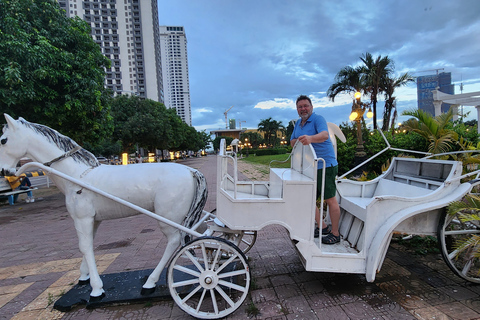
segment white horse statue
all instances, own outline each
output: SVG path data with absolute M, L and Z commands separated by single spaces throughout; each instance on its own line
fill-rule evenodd
M 21 158 L 26 157 L 41 163 L 69 176 L 136 205 L 190 229 L 199 220 L 207 197 L 207 188 L 204 176 L 198 171 L 189 167 L 173 163 L 140 164 L 124 166 L 100 165 L 94 156 L 71 139 L 46 126 L 28 122 L 22 118 L 15 120 L 5 113 L 6 124 L 3 129 L 3 134 L 0 139 L 0 168 L 13 169 Z M 100 297 L 104 295 L 103 284 L 97 271 L 93 247 L 93 239 L 100 222 L 104 220 L 120 218 L 139 214 L 131 209 L 96 194 L 62 178 L 52 175 L 51 178 L 55 184 L 65 195 L 67 210 L 73 219 L 79 240 L 79 249 L 83 255 L 79 281 L 89 281 L 92 288 L 90 297 Z M 167 262 L 182 242 L 182 232 L 176 228 L 160 222 L 160 228 L 166 237 L 168 242 L 162 258 L 143 286 L 146 291 L 153 291 L 161 273 Z

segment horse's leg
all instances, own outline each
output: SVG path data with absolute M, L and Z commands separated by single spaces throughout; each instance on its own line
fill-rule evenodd
M 74 220 L 75 226 L 79 240 L 79 248 L 88 267 L 88 271 L 90 278 L 90 283 L 92 290 L 90 296 L 94 297 L 98 297 L 103 295 L 104 293 L 102 280 L 101 280 L 97 270 L 93 248 L 94 220 L 93 216 L 88 216 L 84 217 L 75 217 Z
M 79 284 L 88 284 L 89 282 L 89 278 L 90 278 L 89 274 L 88 265 L 85 256 L 83 256 L 82 261 L 80 267 L 80 271 Z M 100 221 L 94 221 L 93 232 L 93 239 L 94 239 L 99 226 L 100 225 Z
M 167 244 L 164 252 L 162 257 L 160 261 L 154 270 L 149 276 L 147 280 L 143 286 L 143 289 L 147 289 L 147 291 L 143 290 L 141 291 L 145 293 L 153 291 L 160 276 L 167 263 L 173 255 L 181 243 L 181 235 L 180 231 L 176 228 L 169 226 L 162 225 L 162 230 L 167 238 Z

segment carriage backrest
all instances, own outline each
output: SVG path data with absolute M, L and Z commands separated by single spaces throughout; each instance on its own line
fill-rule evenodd
M 461 167 L 461 162 L 444 160 L 423 159 L 409 158 L 399 158 L 394 158 L 390 167 L 384 176 L 384 179 L 386 179 L 424 188 L 432 189 L 436 189 L 446 181 L 455 177 L 455 175 L 461 174 L 461 170 L 457 170 L 457 168 Z
M 315 179 L 317 174 L 317 160 L 315 152 L 311 145 L 304 145 L 299 142 L 297 142 L 292 150 L 291 159 L 291 169 L 292 169 L 312 179 Z

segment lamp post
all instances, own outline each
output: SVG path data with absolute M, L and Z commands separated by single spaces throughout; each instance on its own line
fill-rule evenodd
M 245 145 L 247 150 L 246 155 L 247 158 L 249 156 L 249 152 L 248 148 L 249 150 L 248 145 L 248 138 L 245 138 Z
M 355 161 L 354 165 L 356 166 L 364 161 L 366 157 L 366 154 L 364 150 L 362 134 L 361 126 L 361 122 L 364 114 L 368 105 L 361 102 L 361 93 L 357 91 L 355 94 L 355 98 L 352 105 L 352 111 L 349 117 L 350 120 L 356 122 L 357 130 L 357 143 L 355 155 Z M 373 118 L 373 113 L 369 107 L 367 114 L 366 113 L 367 118 Z M 361 168 L 357 169 L 357 173 L 361 173 Z

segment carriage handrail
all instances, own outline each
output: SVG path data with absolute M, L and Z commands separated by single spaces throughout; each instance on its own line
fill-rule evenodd
M 446 155 L 455 154 L 472 153 L 476 152 L 480 152 L 480 150 L 461 150 L 457 151 L 452 151 L 443 153 L 433 154 L 430 155 L 424 158 L 427 159 L 433 157 Z
M 233 173 L 234 195 L 235 200 L 237 197 L 237 184 L 236 182 L 238 181 L 237 164 L 236 156 L 235 158 L 231 156 L 224 154 L 220 154 L 220 157 L 228 159 L 231 159 L 233 162 L 234 173 Z M 227 169 L 226 175 L 231 177 L 228 173 L 228 171 Z M 224 177 L 221 177 L 221 178 L 223 182 Z
M 377 129 L 380 133 L 387 145 L 387 147 L 380 151 L 376 154 L 361 163 L 341 176 L 336 179 L 342 179 L 348 175 L 364 165 L 372 160 L 381 154 L 388 150 L 400 151 L 403 152 L 416 153 L 428 155 L 431 155 L 431 153 L 419 151 L 402 149 L 396 148 L 391 147 L 390 143 L 388 141 L 381 130 Z
M 91 191 L 130 208 L 164 223 L 179 229 L 196 237 L 204 236 L 193 229 L 186 228 L 184 226 L 169 220 L 165 218 L 155 214 L 141 207 L 126 201 L 120 198 L 110 194 L 104 191 L 65 174 L 52 168 L 37 162 L 30 162 L 25 164 L 18 170 L 17 175 L 21 174 L 31 167 L 36 167 L 41 169 L 45 172 L 50 173 L 69 181 Z

